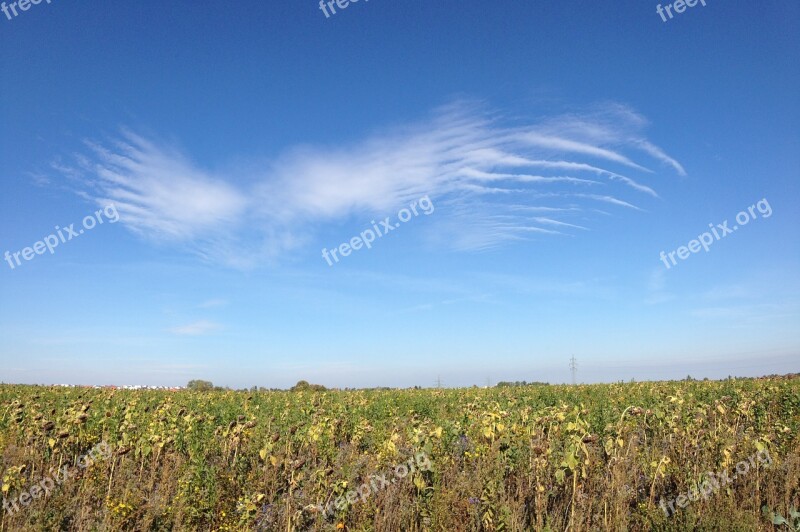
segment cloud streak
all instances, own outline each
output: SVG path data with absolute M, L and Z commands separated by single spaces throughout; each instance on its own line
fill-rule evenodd
M 208 334 L 218 330 L 222 327 L 219 324 L 205 320 L 202 320 L 180 326 L 174 327 L 168 330 L 170 333 L 181 336 L 198 336 Z
M 301 146 L 290 148 L 256 175 L 236 175 L 203 169 L 172 147 L 125 130 L 109 144 L 87 143 L 88 153 L 77 156 L 77 165 L 84 189 L 78 192 L 102 205 L 114 202 L 126 227 L 141 237 L 162 245 L 178 246 L 209 260 L 244 269 L 273 261 L 311 241 L 322 224 L 358 217 L 365 220 L 390 214 L 403 205 L 427 194 L 437 203 L 437 215 L 430 225 L 430 240 L 455 250 L 481 250 L 531 238 L 556 237 L 570 231 L 587 229 L 599 203 L 627 210 L 644 210 L 636 203 L 658 195 L 651 185 L 638 182 L 643 178 L 652 180 L 656 174 L 636 157 L 643 154 L 680 175 L 686 175 L 683 166 L 641 135 L 647 120 L 625 106 L 611 104 L 590 113 L 557 116 L 526 124 L 508 124 L 472 103 L 458 102 L 440 108 L 424 121 L 381 131 L 346 146 Z M 547 216 L 527 216 L 524 209 L 543 209 Z

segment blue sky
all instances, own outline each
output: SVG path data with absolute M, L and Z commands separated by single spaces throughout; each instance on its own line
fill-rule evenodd
M 800 7 L 795 1 L 754 2 L 708 0 L 663 23 L 652 1 L 591 2 L 361 1 L 326 18 L 316 2 L 115 2 L 51 0 L 0 20 L 0 252 L 11 256 L 0 263 L 0 382 L 180 385 L 195 377 L 230 386 L 287 387 L 301 378 L 329 386 L 432 386 L 438 377 L 449 387 L 510 380 L 569 381 L 568 357 L 577 357 L 581 382 L 796 373 L 800 351 L 800 243 L 797 237 L 800 157 Z M 432 208 L 330 266 L 322 255 L 426 196 Z M 658 255 L 669 253 L 764 199 L 747 225 L 667 268 Z M 100 210 L 105 222 L 26 261 L 21 251 Z

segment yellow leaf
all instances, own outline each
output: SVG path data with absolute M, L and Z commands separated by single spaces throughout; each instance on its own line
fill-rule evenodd
M 272 454 L 269 458 L 270 462 L 273 466 L 276 466 L 278 461 L 276 457 L 273 455 Z
M 265 449 L 261 449 L 259 452 L 259 453 L 261 460 L 266 460 L 267 454 L 267 450 Z

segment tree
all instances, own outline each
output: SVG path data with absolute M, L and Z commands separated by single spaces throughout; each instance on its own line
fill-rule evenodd
M 306 380 L 301 380 L 294 386 L 289 391 L 326 391 L 326 388 L 324 386 L 316 384 L 309 384 Z
M 200 380 L 191 380 L 187 385 L 187 390 L 198 391 L 209 391 L 214 390 L 214 386 L 212 382 L 208 381 Z

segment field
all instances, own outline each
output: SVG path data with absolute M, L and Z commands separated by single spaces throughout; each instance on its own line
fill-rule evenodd
M 324 530 L 435 531 L 484 530 L 791 530 L 790 523 L 773 525 L 800 503 L 800 378 L 777 378 L 565 386 L 534 385 L 484 389 L 273 392 L 133 391 L 0 385 L 0 467 L 5 508 L 1 530 Z M 35 489 L 60 469 L 70 474 L 48 489 Z M 99 445 L 110 452 L 81 458 Z

